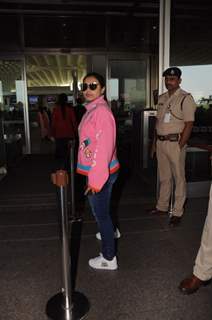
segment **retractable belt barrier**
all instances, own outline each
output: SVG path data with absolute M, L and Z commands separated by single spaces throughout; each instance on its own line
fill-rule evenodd
M 46 313 L 49 318 L 55 320 L 74 320 L 83 319 L 89 310 L 89 303 L 86 297 L 81 293 L 75 291 L 72 287 L 73 282 L 71 278 L 72 272 L 72 265 L 70 248 L 71 230 L 68 220 L 67 190 L 68 182 L 69 180 L 67 171 L 63 170 L 59 170 L 52 174 L 52 181 L 56 186 L 59 190 L 60 199 L 61 223 L 61 230 L 62 234 L 61 238 L 62 246 L 62 287 L 61 291 L 48 300 L 46 307 Z M 72 203 L 73 216 L 76 217 L 75 212 L 75 203 Z M 73 182 L 73 189 L 71 194 L 72 202 L 74 198 L 74 179 Z M 74 167 L 73 160 L 71 166 L 72 167 L 71 172 Z M 70 146 L 73 152 L 74 145 Z M 71 177 L 73 180 L 73 176 L 71 173 Z M 74 157 L 70 159 L 74 160 Z

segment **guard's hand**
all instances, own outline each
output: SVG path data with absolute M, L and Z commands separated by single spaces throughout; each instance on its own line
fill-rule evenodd
M 180 150 L 182 150 L 184 146 L 185 145 L 181 145 L 183 144 L 179 141 L 178 143 Z

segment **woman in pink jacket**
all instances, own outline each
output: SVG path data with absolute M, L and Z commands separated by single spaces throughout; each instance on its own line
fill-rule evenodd
M 105 91 L 105 79 L 100 75 L 94 72 L 86 75 L 83 80 L 82 89 L 84 97 L 86 101 L 86 111 L 79 125 L 79 144 L 78 157 L 77 172 L 87 176 L 87 184 L 85 194 L 87 194 L 92 211 L 98 225 L 102 241 L 102 251 L 98 257 L 89 260 L 89 265 L 93 268 L 97 269 L 116 270 L 118 266 L 115 251 L 114 231 L 110 213 L 110 207 L 112 188 L 118 176 L 119 164 L 116 154 L 116 124 L 112 113 L 104 97 Z

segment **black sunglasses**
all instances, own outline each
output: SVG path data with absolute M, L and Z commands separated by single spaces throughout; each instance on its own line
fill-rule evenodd
M 81 85 L 81 89 L 82 91 L 86 91 L 88 88 L 93 91 L 97 89 L 97 87 L 99 84 L 95 82 L 90 83 L 89 84 L 87 83 L 82 83 Z

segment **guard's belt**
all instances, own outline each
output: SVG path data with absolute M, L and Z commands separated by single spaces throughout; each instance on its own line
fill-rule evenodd
M 181 135 L 178 134 L 170 134 L 166 135 L 157 135 L 157 138 L 161 141 L 168 141 L 166 140 L 173 142 L 175 142 L 179 140 L 179 136 Z

